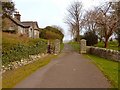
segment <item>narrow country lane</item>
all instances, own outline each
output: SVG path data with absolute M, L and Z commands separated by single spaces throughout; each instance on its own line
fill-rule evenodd
M 69 44 L 65 44 L 64 50 L 61 52 L 65 55 L 61 55 L 58 59 L 53 60 L 47 65 L 42 68 L 41 68 L 28 77 L 24 80 L 15 86 L 15 88 L 109 88 L 111 86 L 100 70 L 93 64 L 91 60 L 85 58 L 81 55 L 75 52 L 74 51 Z

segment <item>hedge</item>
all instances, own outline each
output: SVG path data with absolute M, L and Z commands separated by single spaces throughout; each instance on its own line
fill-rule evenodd
M 10 38 L 12 37 L 8 38 L 9 37 L 5 38 L 3 34 L 2 47 L 2 64 L 5 65 L 9 64 L 11 62 L 15 61 L 19 61 L 24 58 L 29 58 L 29 55 L 33 55 L 41 53 L 45 53 L 47 49 L 47 40 L 39 39 L 29 39 L 25 41 L 26 40 L 21 40 L 18 38 Z

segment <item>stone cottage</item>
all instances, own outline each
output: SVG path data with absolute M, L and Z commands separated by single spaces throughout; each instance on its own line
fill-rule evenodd
M 25 26 L 18 20 L 18 18 L 16 18 L 16 16 L 15 16 L 15 18 L 12 17 L 10 16 L 7 16 L 2 20 L 3 22 L 2 22 L 2 29 L 5 33 L 6 31 L 15 32 L 16 34 L 18 34 L 18 35 L 27 35 L 28 33 L 27 33 L 28 32 L 27 29 L 29 29 L 30 26 Z M 16 15 L 16 14 L 15 14 Z
M 21 23 L 25 26 L 30 26 L 29 33 L 29 37 L 39 38 L 39 28 L 37 22 L 31 21 L 25 21 Z
M 14 17 L 10 16 L 6 16 L 2 21 L 3 21 L 2 24 L 3 24 L 2 27 L 3 25 L 2 30 L 5 31 L 15 31 L 16 34 L 23 36 L 23 35 L 31 38 L 39 38 L 39 28 L 37 22 L 35 22 L 31 21 L 30 24 L 23 22 L 21 22 L 21 14 L 20 16 L 19 12 L 16 12 L 14 15 Z

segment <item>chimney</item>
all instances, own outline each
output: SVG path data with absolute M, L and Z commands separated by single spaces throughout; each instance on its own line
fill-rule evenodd
M 20 12 L 16 12 L 14 15 L 14 19 L 15 18 L 20 21 L 21 17 L 22 16 L 18 13 Z

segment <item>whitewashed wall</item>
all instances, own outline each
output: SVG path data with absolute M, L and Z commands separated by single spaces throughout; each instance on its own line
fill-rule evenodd
M 39 31 L 38 30 L 34 30 L 34 38 L 39 38 Z
M 18 34 L 25 34 L 25 29 L 19 26 L 18 27 Z
M 32 27 L 30 27 L 29 30 L 29 36 L 30 38 L 34 38 L 34 31 Z

